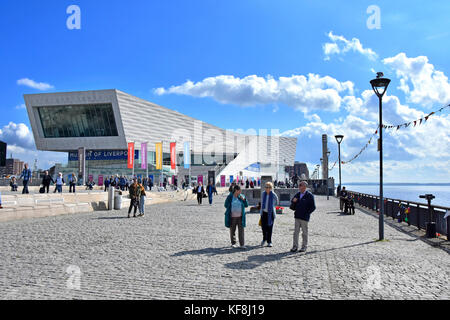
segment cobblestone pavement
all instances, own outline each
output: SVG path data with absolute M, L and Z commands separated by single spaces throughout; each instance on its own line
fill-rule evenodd
M 230 248 L 228 229 L 224 227 L 224 196 L 217 196 L 213 206 L 204 203 L 200 208 L 195 202 L 177 202 L 148 206 L 146 217 L 126 219 L 126 211 L 100 212 L 0 223 L 0 298 L 5 299 L 405 299 L 450 299 L 449 277 L 450 259 L 448 253 L 386 225 L 385 236 L 389 241 L 377 243 L 378 229 L 377 219 L 358 210 L 354 216 L 341 215 L 337 212 L 338 202 L 335 198 L 316 197 L 317 210 L 313 213 L 310 225 L 310 244 L 307 253 L 291 253 L 294 218 L 292 212 L 287 208 L 285 214 L 276 216 L 272 248 L 258 246 L 262 240 L 258 214 L 248 214 L 245 233 L 247 250 Z

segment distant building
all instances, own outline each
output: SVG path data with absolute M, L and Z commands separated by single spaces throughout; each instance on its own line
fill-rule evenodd
M 293 177 L 296 173 L 301 179 L 303 179 L 309 180 L 309 171 L 307 165 L 304 163 L 300 163 L 302 162 L 295 161 L 294 166 L 286 166 L 285 169 L 288 174 L 289 174 L 289 177 Z
M 2 176 L 19 175 L 22 173 L 24 166 L 24 162 L 18 159 L 6 159 L 5 162 L 5 166 L 0 167 L 0 175 Z
M 6 165 L 6 160 L 7 144 L 4 142 L 0 141 L 0 167 L 5 167 Z

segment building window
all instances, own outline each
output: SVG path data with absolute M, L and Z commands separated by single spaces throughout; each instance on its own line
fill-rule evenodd
M 45 138 L 60 138 L 83 137 L 97 137 L 118 136 L 118 133 L 111 104 L 93 104 L 91 105 L 75 105 L 38 107 L 39 116 L 41 121 L 43 132 Z

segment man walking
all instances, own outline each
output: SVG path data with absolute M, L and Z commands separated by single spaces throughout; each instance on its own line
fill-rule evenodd
M 45 173 L 42 179 L 42 184 L 44 188 L 45 191 L 46 189 L 46 193 L 49 193 L 49 187 L 51 183 L 55 183 L 52 177 L 50 176 L 48 171 L 45 171 Z
M 306 190 L 308 185 L 305 181 L 301 181 L 299 185 L 299 191 L 294 197 L 291 202 L 295 208 L 295 229 L 293 239 L 293 247 L 290 252 L 298 252 L 298 247 L 300 227 L 302 230 L 302 246 L 299 252 L 304 252 L 307 250 L 308 240 L 308 225 L 310 218 L 311 213 L 316 209 L 315 205 L 314 196 L 310 192 Z
M 25 164 L 21 175 L 20 178 L 23 178 L 23 189 L 22 194 L 29 194 L 28 186 L 29 185 L 27 184 L 32 182 L 32 173 L 30 169 L 28 168 L 28 164 Z

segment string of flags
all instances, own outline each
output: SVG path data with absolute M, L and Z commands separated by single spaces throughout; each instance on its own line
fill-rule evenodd
M 438 110 L 430 113 L 426 116 L 417 120 L 404 123 L 396 125 L 383 125 L 384 130 L 385 129 L 390 129 L 397 128 L 398 131 L 402 127 L 406 128 L 413 124 L 413 128 L 414 127 L 421 125 L 421 124 L 426 122 L 432 116 L 442 111 L 447 108 L 450 108 L 450 104 L 443 107 L 442 107 Z M 379 125 L 375 132 L 370 138 L 363 148 L 354 156 L 349 160 L 347 161 L 341 161 L 341 164 L 345 164 L 350 163 L 360 156 L 365 150 L 372 142 L 373 138 L 377 135 L 378 135 L 378 131 L 381 127 Z
M 333 165 L 329 170 L 329 171 L 333 170 L 333 169 L 337 163 L 339 161 L 336 160 Z
M 406 128 L 411 125 L 414 124 L 414 127 L 416 127 L 416 125 L 420 125 L 428 120 L 428 118 L 437 113 L 441 112 L 445 109 L 450 107 L 450 103 L 449 105 L 443 107 L 436 111 L 432 112 L 426 116 L 422 118 L 412 121 L 397 125 L 393 125 L 387 126 L 389 125 L 383 125 L 383 128 L 388 129 L 398 128 L 397 129 L 398 131 L 401 127 L 405 127 Z

